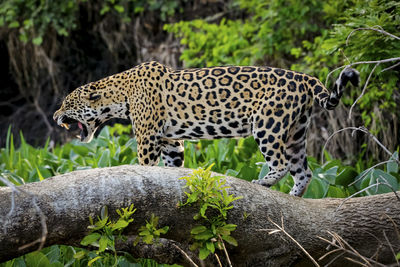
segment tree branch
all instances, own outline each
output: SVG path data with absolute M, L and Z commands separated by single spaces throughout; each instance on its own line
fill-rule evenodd
M 284 220 L 286 232 L 301 245 L 315 260 L 326 254 L 326 242 L 317 237 L 332 238 L 328 233 L 336 233 L 361 255 L 366 258 L 372 258 L 378 244 L 383 246 L 378 254 L 373 258 L 383 264 L 395 263 L 392 250 L 399 251 L 400 241 L 394 229 L 400 222 L 400 207 L 394 193 L 374 196 L 350 199 L 343 204 L 339 210 L 335 209 L 342 203 L 342 199 L 329 199 L 313 200 L 294 197 L 253 184 L 243 180 L 227 177 L 227 183 L 231 188 L 228 193 L 244 197 L 236 202 L 228 217 L 228 222 L 239 225 L 232 235 L 238 242 L 238 247 L 226 246 L 233 266 L 254 266 L 304 264 L 312 263 L 285 235 L 271 235 L 258 229 L 270 229 L 275 226 L 267 219 L 274 221 Z M 164 237 L 162 246 L 134 246 L 130 243 L 118 245 L 117 250 L 130 252 L 136 257 L 155 258 L 158 262 L 169 263 L 176 262 L 187 266 L 190 262 L 173 244 L 179 246 L 196 264 L 201 265 L 196 257 L 187 249 L 191 242 L 190 229 L 198 223 L 192 219 L 197 211 L 196 207 L 177 207 L 177 203 L 186 199 L 183 189 L 184 181 L 177 179 L 191 173 L 190 169 L 134 166 L 119 166 L 110 168 L 77 171 L 17 187 L 36 197 L 36 202 L 44 216 L 48 231 L 44 245 L 61 244 L 79 246 L 80 241 L 88 231 L 89 216 L 96 217 L 103 206 L 107 205 L 111 217 L 117 217 L 115 210 L 134 203 L 137 210 L 134 217 L 134 222 L 126 230 L 125 235 L 130 236 L 137 235 L 138 229 L 153 213 L 160 218 L 159 223 L 160 227 L 168 225 L 170 229 Z M 9 223 L 2 226 L 6 231 L 0 231 L 0 262 L 16 257 L 37 249 L 36 245 L 17 250 L 42 236 L 41 221 L 31 199 L 22 194 L 15 194 L 11 187 L 1 187 L 0 192 L 0 218 L 8 217 Z M 350 262 L 333 253 L 324 257 L 319 265 L 328 264 L 339 266 Z M 218 265 L 214 257 L 209 257 L 206 266 L 214 266 Z M 15 203 L 14 209 L 10 213 L 13 196 Z M 375 237 L 370 236 L 371 231 Z

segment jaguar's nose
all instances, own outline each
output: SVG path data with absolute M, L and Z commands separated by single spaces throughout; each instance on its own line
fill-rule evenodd
M 60 116 L 60 110 L 57 110 L 53 115 L 53 120 L 57 122 L 57 121 Z

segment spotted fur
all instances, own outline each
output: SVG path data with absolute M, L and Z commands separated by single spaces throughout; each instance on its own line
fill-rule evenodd
M 294 186 L 290 194 L 299 196 L 303 194 L 311 178 L 311 173 L 307 166 L 306 149 L 306 133 L 314 101 L 324 108 L 333 109 L 338 103 L 347 82 L 351 81 L 354 86 L 358 84 L 358 72 L 348 68 L 337 81 L 331 94 L 319 80 L 306 74 L 270 67 L 234 66 L 193 69 L 175 70 L 156 62 L 147 62 L 131 69 L 79 87 L 66 97 L 60 109 L 54 113 L 54 118 L 58 124 L 68 127 L 70 123 L 77 123 L 82 130 L 81 141 L 89 142 L 99 125 L 112 118 L 126 118 L 132 121 L 138 145 L 138 162 L 143 165 L 157 165 L 161 156 L 166 166 L 183 166 L 184 158 L 183 139 L 213 139 L 225 137 L 244 137 L 253 135 L 271 171 L 262 179 L 255 182 L 268 187 L 273 185 L 289 171 L 294 178 Z

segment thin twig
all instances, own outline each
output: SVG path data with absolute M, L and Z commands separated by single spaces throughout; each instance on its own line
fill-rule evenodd
M 193 266 L 198 267 L 199 267 L 188 255 L 185 251 L 175 244 L 173 242 L 172 245 L 178 249 L 188 260 Z
M 400 62 L 399 62 L 395 64 L 382 70 L 381 72 L 383 72 L 394 68 L 400 65 Z
M 343 255 L 347 252 L 343 251 L 337 255 L 330 261 L 326 264 L 325 263 L 324 267 L 327 267 L 337 260 L 339 258 L 343 256 Z
M 370 258 L 367 258 L 363 256 L 348 243 L 336 233 L 334 232 L 326 231 L 332 236 L 333 240 L 334 241 L 330 241 L 325 238 L 318 236 L 317 235 L 318 238 L 334 247 L 339 249 L 342 251 L 357 257 L 363 260 L 367 264 L 366 266 L 371 266 L 371 262 L 375 265 L 384 267 L 385 265 L 382 264 Z M 358 262 L 360 264 L 365 266 L 366 265 L 364 263 Z M 338 243 L 340 244 L 338 246 L 337 242 Z M 345 247 L 347 246 L 348 248 Z
M 259 231 L 266 231 L 270 232 L 267 234 L 273 234 L 280 231 L 282 232 L 294 242 L 304 253 L 308 256 L 315 266 L 319 267 L 320 266 L 310 254 L 305 250 L 303 246 L 288 233 L 285 231 L 283 221 L 283 216 L 281 216 L 281 218 L 282 226 L 280 226 L 276 223 L 270 218 L 268 216 L 268 219 L 274 226 L 278 228 L 279 229 L 259 229 Z
M 391 156 L 394 154 L 388 150 L 376 137 L 363 126 L 359 126 L 361 127 L 347 127 L 334 132 L 329 136 L 324 145 L 323 148 L 322 152 L 326 150 L 327 143 L 329 142 L 332 137 L 338 133 L 339 133 L 346 130 L 360 131 L 365 133 L 377 143 L 385 152 Z M 323 152 L 321 156 L 321 160 L 323 163 Z M 398 162 L 400 161 L 398 159 L 394 159 Z
M 388 238 L 385 231 L 383 229 L 383 233 L 385 240 L 386 240 L 388 245 L 392 252 L 398 266 L 400 266 L 399 262 L 396 256 L 396 254 L 393 247 Z
M 224 252 L 226 256 L 228 263 L 229 266 L 232 267 L 232 263 L 231 262 L 227 251 L 223 241 L 220 235 L 218 233 L 218 236 L 222 244 Z
M 360 28 L 355 29 L 347 36 L 346 41 L 346 46 L 348 45 L 349 39 L 356 31 L 365 30 L 369 30 L 378 32 L 393 38 L 399 40 L 400 40 L 400 37 L 394 35 L 385 31 L 384 31 L 382 27 L 378 25 L 376 25 L 372 27 Z
M 216 258 L 220 267 L 224 267 L 223 266 L 220 260 L 218 255 L 215 253 L 214 254 L 214 255 Z
M 350 186 L 356 183 L 363 178 L 372 170 L 381 165 L 382 165 L 392 162 L 397 162 L 396 160 L 392 159 L 390 160 L 384 161 L 374 165 L 374 166 L 371 167 L 364 171 L 364 173 L 359 177 L 348 185 L 349 186 Z
M 327 257 L 328 256 L 335 253 L 336 252 L 341 251 L 341 249 L 339 248 L 335 248 L 337 249 L 334 249 L 326 253 L 317 260 L 320 261 Z
M 371 266 L 371 264 L 366 264 L 361 262 L 349 257 L 344 257 L 344 259 L 348 259 L 347 260 L 362 266 L 367 267 Z
M 380 185 L 385 185 L 392 189 L 396 197 L 396 198 L 400 200 L 398 194 L 397 196 L 397 192 L 393 189 L 391 185 L 386 182 L 385 183 L 379 182 L 376 183 L 371 185 L 370 185 L 365 188 L 364 188 L 361 190 L 356 192 L 348 197 L 344 199 L 343 200 L 340 205 L 336 208 L 335 212 L 339 210 L 345 202 L 357 195 L 367 190 L 376 186 L 377 188 Z
M 397 225 L 395 221 L 390 216 L 385 213 L 383 215 L 385 216 L 392 222 L 394 230 L 396 231 L 397 237 L 399 240 L 400 238 L 400 233 Z
M 371 77 L 375 70 L 379 65 L 381 63 L 376 63 L 375 65 L 369 74 L 369 75 L 364 85 L 363 89 L 361 93 L 356 100 L 355 100 L 350 108 L 348 117 L 350 120 L 352 112 L 352 111 L 357 102 L 364 96 L 367 86 Z
M 326 78 L 325 85 L 326 88 L 327 86 L 327 84 L 332 73 L 344 68 L 349 68 L 355 65 L 366 64 L 374 64 L 381 63 L 379 64 L 386 63 L 396 61 L 400 61 L 400 57 L 396 57 L 392 58 L 389 58 L 380 60 L 362 61 L 351 63 L 347 65 L 339 66 L 341 67 L 336 68 L 330 72 L 328 74 Z

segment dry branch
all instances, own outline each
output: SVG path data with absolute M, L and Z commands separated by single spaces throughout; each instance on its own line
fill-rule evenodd
M 372 257 L 383 264 L 396 263 L 392 251 L 400 251 L 400 241 L 394 226 L 400 225 L 400 207 L 394 193 L 351 199 L 342 204 L 341 210 L 335 210 L 343 200 L 339 199 L 310 200 L 294 197 L 234 178 L 227 177 L 227 184 L 231 186 L 230 193 L 243 198 L 235 202 L 235 207 L 229 213 L 228 222 L 239 225 L 233 235 L 238 242 L 238 247 L 226 246 L 233 266 L 285 266 L 293 264 L 312 264 L 303 251 L 284 235 L 271 235 L 256 229 L 270 229 L 275 226 L 267 219 L 274 221 L 284 220 L 286 232 L 301 245 L 315 260 L 326 254 L 326 242 L 317 237 L 331 239 L 330 233 L 336 233 L 361 255 L 367 259 Z M 60 244 L 79 246 L 79 242 L 87 232 L 88 221 L 89 216 L 95 217 L 106 204 L 110 212 L 133 203 L 137 209 L 133 225 L 127 228 L 126 236 L 135 236 L 139 227 L 145 223 L 153 213 L 160 218 L 160 226 L 170 226 L 169 233 L 165 235 L 161 246 L 141 246 L 135 247 L 131 244 L 118 244 L 117 250 L 130 252 L 136 257 L 150 257 L 165 263 L 180 263 L 187 266 L 191 264 L 183 253 L 172 244 L 177 245 L 188 254 L 195 264 L 202 265 L 187 249 L 191 242 L 190 229 L 197 223 L 192 219 L 197 210 L 195 207 L 177 207 L 177 203 L 186 198 L 182 188 L 184 181 L 177 178 L 190 174 L 191 170 L 185 169 L 133 166 L 120 166 L 108 168 L 78 171 L 50 178 L 40 182 L 28 184 L 17 188 L 35 196 L 36 202 L 45 217 L 48 231 L 45 246 Z M 0 235 L 0 261 L 4 261 L 37 249 L 37 245 L 18 250 L 22 246 L 38 239 L 42 234 L 40 219 L 31 199 L 22 194 L 14 194 L 12 188 L 4 187 L 0 189 L 0 218 L 8 218 L 9 223 L 4 225 Z M 323 258 L 319 265 L 329 264 L 339 266 L 350 262 L 333 253 Z M 210 256 L 206 266 L 217 266 L 216 258 Z M 11 197 L 15 197 L 15 207 L 9 216 L 12 205 Z M 382 246 L 378 255 L 374 255 L 378 245 Z M 243 213 L 251 214 L 244 218 Z M 111 212 L 110 216 L 117 216 Z

